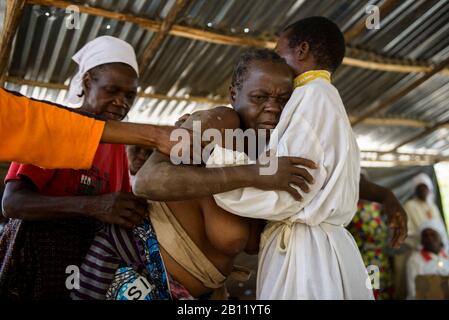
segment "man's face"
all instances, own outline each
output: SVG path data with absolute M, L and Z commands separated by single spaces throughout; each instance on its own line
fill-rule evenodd
M 94 114 L 103 116 L 110 120 L 123 120 L 132 106 L 137 94 L 138 78 L 136 73 L 133 68 L 125 64 L 119 63 L 113 63 L 91 73 L 85 81 L 85 104 L 84 102 L 85 110 Z
M 281 34 L 277 42 L 275 49 L 274 49 L 277 54 L 282 57 L 291 68 L 296 72 L 298 61 L 295 53 L 295 49 L 289 46 L 289 42 L 287 37 L 288 33 L 288 31 L 286 31 Z
M 424 249 L 433 253 L 438 254 L 441 250 L 443 246 L 441 238 L 438 232 L 432 229 L 428 228 L 429 229 L 424 229 L 421 234 L 421 245 L 422 243 Z
M 429 189 L 426 184 L 419 184 L 416 188 L 416 192 L 415 190 L 416 195 L 420 200 L 425 201 L 426 201 L 429 194 Z
M 126 149 L 127 153 L 129 170 L 131 174 L 131 175 L 135 175 L 140 169 L 152 153 L 153 150 L 148 148 L 143 148 L 138 146 L 132 145 L 128 145 Z
M 293 83 L 292 74 L 287 65 L 269 62 L 255 62 L 251 63 L 243 81 L 241 89 L 231 87 L 231 97 L 232 105 L 239 114 L 242 121 L 243 129 L 274 129 L 279 121 L 282 110 L 289 99 L 293 89 Z

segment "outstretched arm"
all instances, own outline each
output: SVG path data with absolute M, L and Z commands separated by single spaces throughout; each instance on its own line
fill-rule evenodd
M 392 230 L 393 235 L 390 244 L 391 247 L 395 248 L 399 248 L 406 238 L 407 236 L 407 215 L 404 209 L 392 191 L 388 189 L 373 183 L 366 179 L 364 175 L 360 175 L 359 194 L 360 199 L 382 203 L 382 214 L 387 216 L 388 227 Z
M 129 123 L 116 121 L 107 121 L 100 141 L 106 143 L 118 144 L 139 145 L 145 147 L 155 148 L 161 152 L 168 155 L 172 147 L 176 142 L 170 140 L 170 134 L 175 127 L 169 126 L 160 126 L 148 124 Z
M 158 126 L 146 124 L 126 123 L 115 121 L 103 121 L 90 115 L 58 105 L 43 101 L 28 98 L 17 93 L 0 88 L 0 134 L 0 161 L 9 161 L 13 160 L 22 163 L 31 163 L 48 169 L 53 168 L 68 168 L 79 169 L 90 168 L 100 142 L 119 144 L 132 144 L 156 148 L 163 153 L 168 154 L 174 142 L 170 141 L 170 135 L 174 127 L 166 126 Z

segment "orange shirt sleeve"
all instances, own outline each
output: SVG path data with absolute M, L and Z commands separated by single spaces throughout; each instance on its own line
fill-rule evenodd
M 0 88 L 0 161 L 13 161 L 31 164 L 50 169 L 55 168 L 64 168 L 83 169 L 90 168 L 104 129 L 105 122 L 70 111 L 63 107 L 40 101 L 34 100 Z

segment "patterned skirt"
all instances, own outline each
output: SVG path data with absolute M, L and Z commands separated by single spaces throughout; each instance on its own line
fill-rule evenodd
M 12 218 L 7 224 L 0 239 L 0 299 L 7 300 L 68 300 L 70 291 L 66 286 L 66 280 L 70 273 L 66 273 L 67 267 L 75 265 L 80 266 L 90 246 L 96 231 L 102 226 L 98 223 L 88 219 L 75 219 L 44 221 L 25 221 Z

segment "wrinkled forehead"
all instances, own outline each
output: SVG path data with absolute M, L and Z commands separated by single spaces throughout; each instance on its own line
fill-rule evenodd
M 283 63 L 266 61 L 262 62 L 257 61 L 249 64 L 248 70 L 243 80 L 242 87 L 246 87 L 246 89 L 254 90 L 259 89 L 275 89 L 283 91 L 292 91 L 293 87 L 293 75 L 288 65 Z
M 110 63 L 101 65 L 87 71 L 96 79 L 105 83 L 111 84 L 115 83 L 133 85 L 137 85 L 138 81 L 138 76 L 135 70 L 130 66 L 126 64 L 122 63 Z

